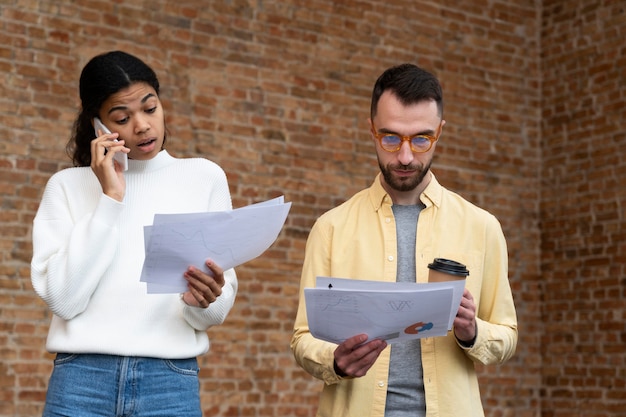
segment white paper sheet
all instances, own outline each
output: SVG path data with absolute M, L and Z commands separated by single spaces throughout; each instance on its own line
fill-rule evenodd
M 339 344 L 350 337 L 363 333 L 368 335 L 368 340 L 383 339 L 390 343 L 417 338 L 443 336 L 450 330 L 458 309 L 465 284 L 465 280 L 436 283 L 400 283 L 358 280 L 327 277 L 317 277 L 316 288 L 305 288 L 304 292 L 309 329 L 314 337 Z
M 284 203 L 284 196 L 270 200 L 229 211 L 180 214 L 156 214 L 152 226 L 144 226 L 144 237 L 146 254 L 140 280 L 147 283 L 148 293 L 181 293 L 187 291 L 187 283 L 182 275 L 190 264 L 208 271 L 204 264 L 209 257 L 225 270 L 242 264 L 259 256 L 273 244 L 281 230 L 290 209 L 292 203 Z

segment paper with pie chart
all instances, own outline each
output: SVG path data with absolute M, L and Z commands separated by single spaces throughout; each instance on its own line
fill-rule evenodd
M 405 283 L 370 281 L 327 277 L 317 277 L 316 288 L 304 288 L 307 317 L 310 332 L 316 338 L 338 344 L 357 334 L 368 334 L 368 340 L 382 339 L 390 343 L 419 338 L 443 336 L 450 330 L 458 309 L 466 280 L 434 283 Z
M 228 211 L 180 214 L 156 214 L 152 225 L 144 227 L 145 258 L 140 280 L 147 283 L 147 293 L 182 293 L 187 291 L 187 282 L 182 276 L 189 265 L 208 270 L 204 263 L 209 258 L 225 270 L 238 266 L 259 256 L 273 244 L 282 229 L 292 203 L 284 203 L 284 196 Z

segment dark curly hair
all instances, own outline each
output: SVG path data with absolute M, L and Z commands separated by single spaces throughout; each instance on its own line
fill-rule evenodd
M 121 51 L 111 51 L 94 57 L 86 64 L 81 73 L 79 85 L 79 91 L 81 103 L 81 109 L 74 123 L 72 136 L 66 147 L 66 151 L 72 159 L 75 166 L 90 166 L 91 158 L 90 143 L 95 137 L 92 121 L 93 117 L 98 117 L 101 106 L 110 96 L 135 83 L 144 82 L 148 84 L 159 94 L 159 82 L 155 73 L 150 67 L 137 57 Z
M 438 109 L 439 116 L 443 118 L 443 97 L 442 88 L 437 78 L 429 72 L 413 64 L 408 63 L 392 67 L 382 73 L 375 83 L 372 93 L 370 115 L 372 120 L 377 113 L 377 106 L 380 98 L 383 93 L 388 90 L 392 92 L 404 105 L 410 105 L 425 101 L 431 100 L 435 101 Z

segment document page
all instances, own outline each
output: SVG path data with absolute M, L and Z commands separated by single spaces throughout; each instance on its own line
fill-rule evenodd
M 144 227 L 145 258 L 140 281 L 147 283 L 148 293 L 181 293 L 187 291 L 187 283 L 182 275 L 190 264 L 208 271 L 204 261 L 210 258 L 225 270 L 235 267 L 259 256 L 273 244 L 282 229 L 292 203 L 284 203 L 284 197 L 277 198 L 237 209 L 227 211 L 180 214 L 155 214 L 153 225 Z
M 331 342 L 340 343 L 350 337 L 363 333 L 368 335 L 368 340 L 382 339 L 390 343 L 417 338 L 443 336 L 451 329 L 462 296 L 465 280 L 435 283 L 402 283 L 371 281 L 324 277 L 317 277 L 316 288 L 304 288 L 305 299 L 309 328 L 314 337 Z

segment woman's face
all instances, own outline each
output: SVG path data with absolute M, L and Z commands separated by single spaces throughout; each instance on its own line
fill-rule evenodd
M 161 103 L 155 90 L 148 83 L 138 82 L 110 96 L 101 106 L 99 116 L 102 121 L 111 131 L 119 133 L 119 139 L 125 141 L 124 145 L 129 149 L 128 158 L 139 160 L 146 160 L 154 158 L 161 150 L 163 146 L 165 134 L 164 115 Z

